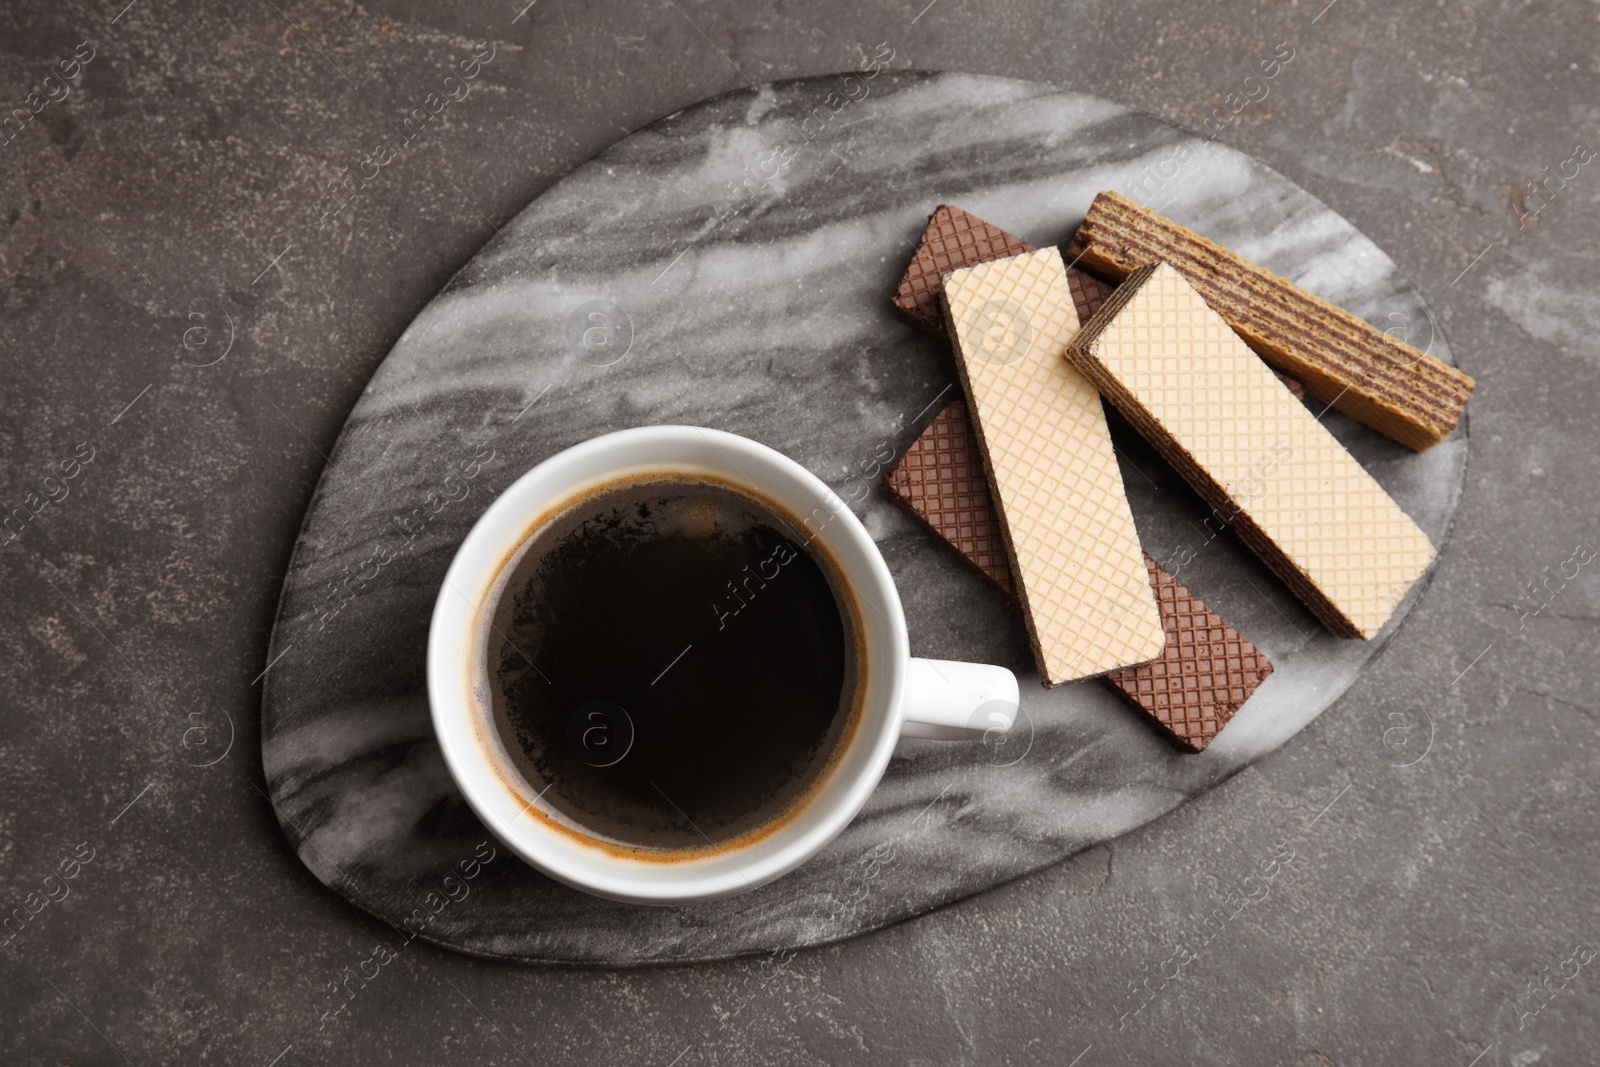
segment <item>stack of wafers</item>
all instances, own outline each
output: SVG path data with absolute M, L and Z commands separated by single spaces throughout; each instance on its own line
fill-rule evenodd
M 1068 249 L 1075 266 L 951 205 L 937 208 L 892 301 L 906 323 L 950 343 L 966 397 L 939 412 L 885 478 L 884 491 L 1020 606 L 1045 686 L 1098 677 L 1186 751 L 1202 751 L 1273 671 L 1267 656 L 1140 549 L 1102 405 L 1107 400 L 1334 634 L 1363 639 L 1376 636 L 1435 557 L 1430 541 L 1300 401 L 1308 393 L 1415 450 L 1426 449 L 1453 430 L 1473 387 L 1471 378 L 1116 193 L 1102 193 Z

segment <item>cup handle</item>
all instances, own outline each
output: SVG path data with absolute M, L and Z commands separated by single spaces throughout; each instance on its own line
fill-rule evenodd
M 1012 672 L 1002 667 L 974 663 L 910 658 L 906 692 L 902 705 L 901 736 L 945 740 L 978 740 L 993 732 L 1006 733 L 1016 720 L 1019 707 L 1019 685 Z

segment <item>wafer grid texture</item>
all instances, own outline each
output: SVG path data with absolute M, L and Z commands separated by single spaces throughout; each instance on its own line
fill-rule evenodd
M 1100 681 L 1144 715 L 1173 742 L 1190 751 L 1202 751 L 1273 670 L 1270 661 L 1255 646 L 1146 554 L 1144 558 L 1166 637 L 1161 656 L 1152 662 L 1111 672 Z M 956 400 L 944 407 L 885 477 L 884 492 L 959 553 L 1002 592 L 1016 599 L 999 521 L 983 471 L 981 451 L 971 428 L 966 403 Z
M 1332 631 L 1343 636 L 1372 638 L 1383 626 L 1436 554 L 1426 535 L 1291 393 L 1176 270 L 1164 263 L 1134 272 L 1070 346 L 1070 355 L 1104 393 Z
M 1093 386 L 1063 356 L 1079 325 L 1060 252 L 1050 248 L 951 272 L 944 278 L 944 307 L 1006 541 L 1007 553 L 1044 683 L 1050 686 L 1150 660 L 1161 654 L 1164 638 L 1101 403 Z
M 893 297 L 893 305 L 902 320 L 933 336 L 943 336 L 945 332 L 940 296 L 943 275 L 951 270 L 1031 251 L 1034 247 L 1010 234 L 954 206 L 940 205 L 931 217 L 922 239 Z
M 1132 705 L 1147 714 L 1174 742 L 1192 751 L 1202 751 L 1274 669 L 1267 656 L 1152 559 L 1145 557 L 1166 634 L 1166 645 L 1160 658 L 1150 663 L 1109 673 L 1103 681 Z
M 1075 268 L 1067 267 L 1066 272 L 1069 288 L 1080 326 L 1091 318 L 1105 302 L 1113 291 L 1114 287 Z
M 971 427 L 966 405 L 958 399 L 944 407 L 886 476 L 884 483 L 887 493 L 973 564 L 990 581 L 1009 597 L 1016 595 L 1000 523 L 994 509 L 980 449 Z

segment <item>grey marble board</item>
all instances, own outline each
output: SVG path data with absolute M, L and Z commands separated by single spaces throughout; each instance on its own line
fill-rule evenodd
M 898 455 L 958 388 L 949 353 L 893 318 L 888 299 L 934 206 L 953 202 L 1037 245 L 1067 242 L 1097 191 L 1117 187 L 1449 361 L 1449 350 L 1414 288 L 1371 240 L 1283 176 L 1229 148 L 1103 100 L 1002 78 L 884 73 L 791 81 L 711 99 L 628 136 L 537 198 L 470 261 L 408 327 L 353 409 L 311 503 L 286 579 L 269 655 L 261 725 L 265 778 L 282 827 L 303 862 L 328 887 L 398 929 L 465 952 L 516 960 L 624 964 L 695 960 L 824 943 L 917 915 L 1057 861 L 1154 819 L 1284 743 L 1335 700 L 1400 623 L 1426 581 L 1375 642 L 1331 638 L 1236 540 L 1140 440 L 1118 425 L 1123 471 L 1144 547 L 1269 654 L 1278 669 L 1204 755 L 1180 755 L 1095 681 L 1043 690 L 1016 610 L 877 492 L 884 456 Z M 851 503 L 883 550 L 903 596 L 914 655 L 1004 663 L 1022 679 L 1025 715 L 1008 745 L 904 741 L 868 808 L 831 846 L 791 876 L 740 897 L 687 908 L 639 908 L 588 897 L 546 879 L 493 845 L 452 784 L 429 723 L 423 657 L 431 606 L 455 547 L 494 495 L 542 458 L 604 431 L 657 423 L 703 424 L 750 436 L 796 457 Z M 1466 428 L 1419 456 L 1332 412 L 1323 420 L 1441 547 L 1459 499 L 1466 459 Z

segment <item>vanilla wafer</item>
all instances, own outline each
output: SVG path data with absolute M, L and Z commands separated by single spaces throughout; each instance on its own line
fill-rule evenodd
M 1099 389 L 1332 632 L 1341 636 L 1371 638 L 1382 628 L 1436 554 L 1427 537 L 1349 453 L 1283 385 L 1177 270 L 1163 262 L 1133 271 L 1068 346 L 1068 356 Z
M 1152 660 L 1161 653 L 1164 637 L 1102 407 L 1094 387 L 1062 357 L 1079 324 L 1060 252 L 1049 248 L 950 272 L 943 280 L 943 306 L 1004 534 L 1007 555 L 1043 681 L 1050 686 Z

